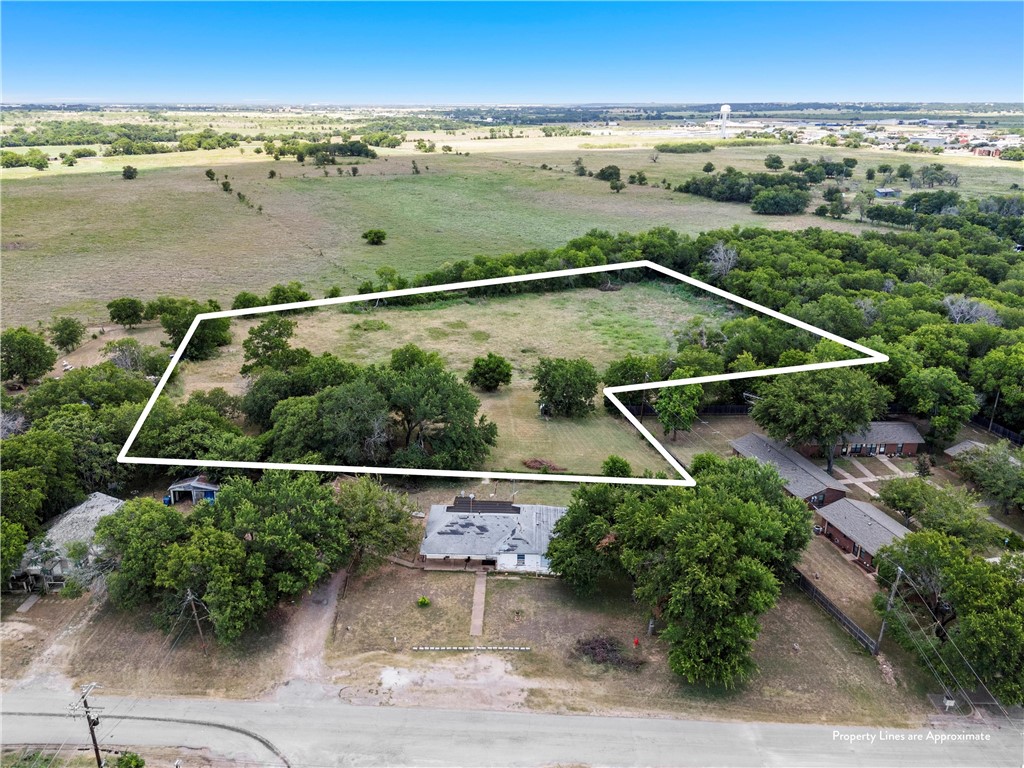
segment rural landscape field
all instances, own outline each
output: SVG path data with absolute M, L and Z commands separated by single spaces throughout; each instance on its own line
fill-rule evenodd
M 1024 740 L 1024 9 L 1014 3 L 201 3 L 4 3 L 0 116 L 0 675 L 2 768 L 249 766 L 900 766 L 1019 766 Z M 835 46 L 838 30 L 861 46 L 856 63 Z M 940 50 L 957 63 L 930 73 Z

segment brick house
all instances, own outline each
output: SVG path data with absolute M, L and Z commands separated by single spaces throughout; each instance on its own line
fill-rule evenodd
M 835 447 L 834 456 L 864 456 L 901 454 L 907 456 L 915 456 L 926 442 L 915 426 L 907 422 L 897 421 L 876 421 L 870 423 L 863 432 L 847 435 Z M 798 446 L 797 450 L 806 457 L 822 456 L 822 452 L 818 444 L 813 442 Z
M 871 504 L 851 499 L 844 498 L 815 510 L 816 531 L 825 536 L 860 565 L 870 571 L 875 569 L 874 558 L 879 549 L 910 533 L 908 529 Z
M 750 433 L 730 443 L 735 454 L 747 458 L 753 458 L 764 464 L 771 464 L 783 479 L 786 491 L 791 495 L 801 499 L 814 508 L 829 504 L 845 497 L 847 489 L 841 483 L 796 451 L 777 441 L 756 433 Z

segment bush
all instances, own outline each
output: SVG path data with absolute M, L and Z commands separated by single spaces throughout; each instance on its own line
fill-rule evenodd
M 73 578 L 66 579 L 65 585 L 59 592 L 60 597 L 67 599 L 76 599 L 82 596 L 85 591 L 83 585 Z
M 471 385 L 489 392 L 496 391 L 501 384 L 509 385 L 512 378 L 512 366 L 506 359 L 489 351 L 486 357 L 479 357 L 475 359 L 471 368 L 466 377 L 466 381 Z
M 362 233 L 362 238 L 370 245 L 378 245 L 383 244 L 387 236 L 386 231 L 379 229 L 372 229 Z
M 619 180 L 621 175 L 620 168 L 615 165 L 609 165 L 600 169 L 593 177 L 603 181 L 608 181 Z
M 420 596 L 417 601 L 417 605 L 420 607 L 428 607 L 431 605 L 431 601 L 428 597 L 424 596 Z
M 136 179 L 138 175 L 138 170 L 134 167 L 129 165 L 125 165 L 122 170 L 122 178 L 125 180 L 131 180 Z

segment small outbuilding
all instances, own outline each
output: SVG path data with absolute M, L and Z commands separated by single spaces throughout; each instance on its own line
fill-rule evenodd
M 865 502 L 845 498 L 819 508 L 815 512 L 816 531 L 825 536 L 860 565 L 870 571 L 875 570 L 874 557 L 881 548 L 903 538 L 910 530 L 873 505 Z
M 548 574 L 551 570 L 546 555 L 555 524 L 565 513 L 565 508 L 542 505 L 515 505 L 510 502 L 478 501 L 464 496 L 456 498 L 452 505 L 432 505 L 427 520 L 425 533 L 420 549 L 420 559 L 439 567 L 468 568 Z
M 875 198 L 895 198 L 900 196 L 901 192 L 899 189 L 883 187 L 881 188 L 876 188 L 874 191 Z
M 220 488 L 219 484 L 211 483 L 204 474 L 193 477 L 186 478 L 171 485 L 168 490 L 165 503 L 174 504 L 184 499 L 191 498 L 192 503 L 197 503 L 205 499 L 211 501 L 215 500 L 216 495 Z

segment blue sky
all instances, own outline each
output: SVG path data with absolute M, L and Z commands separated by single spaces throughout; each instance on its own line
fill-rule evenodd
M 4 103 L 31 101 L 403 104 L 635 102 L 850 101 L 1022 101 L 1024 91 L 1024 3 L 845 3 L 841 2 L 587 3 L 53 3 L 2 2 L 2 82 Z

